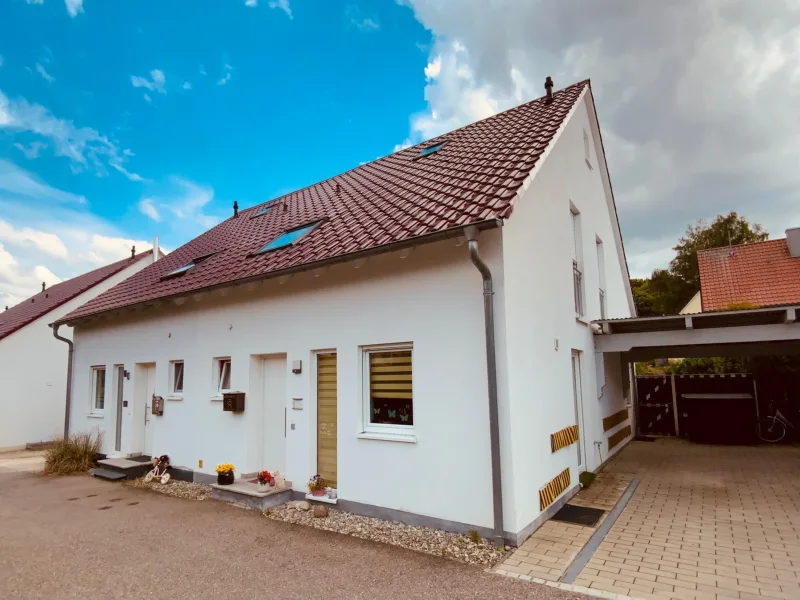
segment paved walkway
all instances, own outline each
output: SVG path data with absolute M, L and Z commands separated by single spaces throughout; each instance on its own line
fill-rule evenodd
M 584 597 L 552 588 L 497 577 L 481 569 L 446 559 L 324 531 L 269 520 L 254 512 L 218 502 L 183 500 L 82 476 L 56 478 L 0 471 L 0 574 L 0 599 L 46 599 L 169 598 L 173 600 L 235 598 L 239 600 L 274 598 L 321 599 L 504 599 L 570 600 Z
M 28 451 L 22 450 L 20 451 L 6 452 L 0 453 L 0 473 L 36 473 L 41 472 L 44 466 L 44 451 Z
M 633 478 L 641 482 L 626 508 L 573 584 L 649 600 L 729 600 L 800 599 L 800 447 L 758 445 L 747 447 L 697 445 L 684 440 L 662 439 L 655 442 L 633 442 L 607 466 L 591 487 L 574 498 L 572 503 L 610 510 Z M 557 580 L 595 529 L 549 521 L 497 569 L 523 577 Z

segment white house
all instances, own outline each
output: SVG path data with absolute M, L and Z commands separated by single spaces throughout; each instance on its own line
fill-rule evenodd
M 106 450 L 132 455 L 169 453 L 174 464 L 193 468 L 195 481 L 212 479 L 216 463 L 232 462 L 240 473 L 266 468 L 281 470 L 301 494 L 309 477 L 318 472 L 338 489 L 339 505 L 347 510 L 521 541 L 577 491 L 579 471 L 596 469 L 629 439 L 628 373 L 618 362 L 595 355 L 590 320 L 602 317 L 627 317 L 635 314 L 623 247 L 590 84 L 583 81 L 523 105 L 258 206 L 244 210 L 59 321 L 75 328 L 71 429 L 99 429 L 105 433 Z M 223 411 L 222 394 L 229 391 L 244 392 L 244 411 Z M 163 415 L 152 415 L 153 396 L 164 397 Z
M 0 396 L 0 451 L 25 448 L 26 444 L 47 441 L 64 434 L 67 375 L 68 344 L 54 338 L 52 329 L 48 325 L 123 281 L 152 262 L 152 252 L 147 251 L 46 288 L 43 283 L 42 292 L 0 313 L 0 378 L 2 385 Z M 64 329 L 64 337 L 71 339 L 72 333 Z

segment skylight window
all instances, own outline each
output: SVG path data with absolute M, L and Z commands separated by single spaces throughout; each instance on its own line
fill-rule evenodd
M 193 268 L 198 264 L 203 261 L 216 254 L 217 251 L 198 256 L 188 263 L 162 276 L 161 279 L 163 280 L 179 276 L 184 274 Z
M 253 216 L 261 216 L 269 212 L 273 207 L 274 206 L 270 205 L 263 208 Z
M 420 153 L 420 157 L 427 156 L 436 152 L 445 144 L 442 142 L 421 150 Z
M 289 246 L 297 242 L 317 227 L 321 223 L 317 222 L 312 224 L 300 227 L 283 233 L 259 250 L 257 253 L 263 253 Z

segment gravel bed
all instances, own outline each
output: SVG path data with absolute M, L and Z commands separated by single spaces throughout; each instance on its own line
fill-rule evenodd
M 360 538 L 399 546 L 413 550 L 454 559 L 475 565 L 490 565 L 499 561 L 506 553 L 505 549 L 497 547 L 488 540 L 483 539 L 477 544 L 473 543 L 469 537 L 444 531 L 383 520 L 330 509 L 327 517 L 314 518 L 311 510 L 301 510 L 288 503 L 267 510 L 263 513 L 269 518 L 290 523 L 310 526 L 318 529 L 336 532 Z
M 124 484 L 135 488 L 146 489 L 163 494 L 186 499 L 197 500 L 205 500 L 211 498 L 211 488 L 207 485 L 173 480 L 165 485 L 155 480 L 149 483 L 145 482 L 143 478 L 132 479 L 124 482 Z

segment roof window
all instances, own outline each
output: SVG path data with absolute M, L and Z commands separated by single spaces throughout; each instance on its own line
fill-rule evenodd
M 184 274 L 193 268 L 199 263 L 216 254 L 216 252 L 213 252 L 198 256 L 188 263 L 162 276 L 160 280 L 163 280 L 179 276 Z
M 275 205 L 275 201 L 269 201 L 271 202 L 264 206 L 254 214 L 252 218 L 255 218 L 263 215 L 268 213 L 269 211 L 273 209 Z
M 436 152 L 445 144 L 442 142 L 426 148 L 422 149 L 419 156 L 422 157 L 427 156 Z
M 295 244 L 312 231 L 321 223 L 317 222 L 287 231 L 281 234 L 255 253 L 257 254 L 263 253 L 278 249 Z

